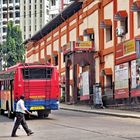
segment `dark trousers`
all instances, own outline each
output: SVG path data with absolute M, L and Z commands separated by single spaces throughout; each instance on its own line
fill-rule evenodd
M 31 130 L 29 129 L 25 119 L 25 117 L 23 113 L 17 112 L 16 114 L 16 118 L 17 118 L 12 131 L 12 136 L 16 135 L 16 132 L 20 124 L 21 124 L 24 129 L 25 130 L 27 134 L 31 132 Z

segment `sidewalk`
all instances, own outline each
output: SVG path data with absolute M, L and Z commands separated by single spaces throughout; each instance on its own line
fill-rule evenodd
M 106 109 L 99 109 L 91 108 L 90 106 L 82 105 L 69 105 L 60 103 L 60 109 L 65 110 L 77 111 L 82 112 L 91 113 L 103 115 L 107 115 L 119 117 L 136 118 L 140 119 L 140 112 L 128 111 L 122 110 L 110 109 L 104 108 Z

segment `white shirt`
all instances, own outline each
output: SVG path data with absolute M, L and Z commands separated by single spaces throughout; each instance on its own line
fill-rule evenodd
M 28 110 L 25 108 L 24 101 L 21 99 L 17 102 L 16 107 L 16 112 L 26 113 L 25 112 L 25 110 Z

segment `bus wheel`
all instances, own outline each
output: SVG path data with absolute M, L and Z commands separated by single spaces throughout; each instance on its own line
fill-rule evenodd
M 51 110 L 45 110 L 44 113 L 44 117 L 48 117 L 51 112 Z
M 38 117 L 39 118 L 44 118 L 44 114 L 42 110 L 38 110 L 40 111 L 37 111 Z
M 49 115 L 50 114 L 44 114 L 44 116 L 46 119 Z
M 40 118 L 44 118 L 48 117 L 51 111 L 52 110 L 40 110 L 38 111 L 37 111 L 39 119 Z

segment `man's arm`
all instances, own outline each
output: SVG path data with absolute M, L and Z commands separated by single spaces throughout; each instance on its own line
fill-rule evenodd
M 30 113 L 27 109 L 25 110 L 24 110 L 27 114 L 32 115 L 31 111 Z
M 24 105 L 24 101 L 22 104 L 21 102 L 21 107 L 27 114 L 32 115 L 32 113 L 28 111 Z

